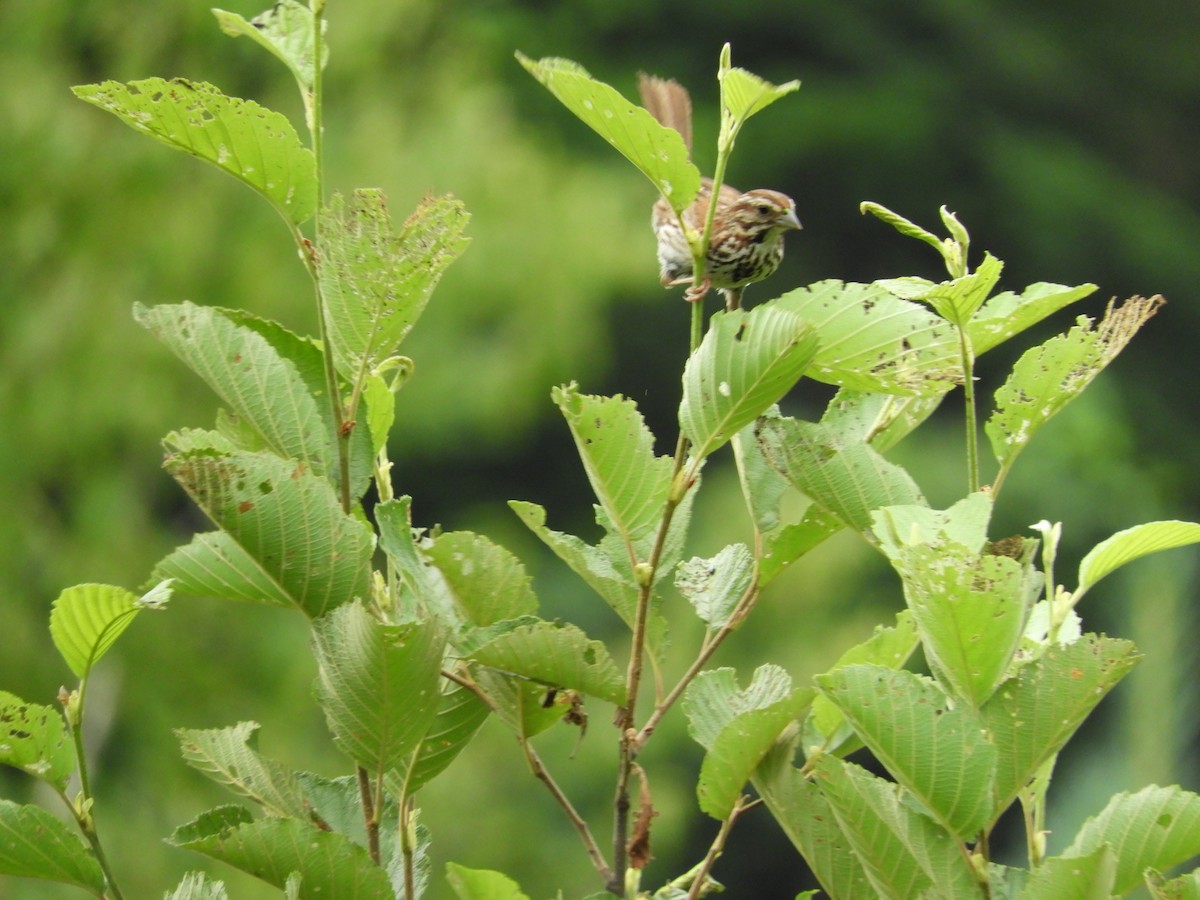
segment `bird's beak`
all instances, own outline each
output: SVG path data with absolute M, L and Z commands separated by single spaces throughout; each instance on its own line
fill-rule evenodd
M 778 222 L 781 227 L 797 230 L 801 230 L 802 226 L 796 214 L 794 209 L 789 209 L 784 215 L 779 218 Z

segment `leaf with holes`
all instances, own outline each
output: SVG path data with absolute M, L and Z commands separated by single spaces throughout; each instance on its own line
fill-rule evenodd
M 574 114 L 606 140 L 646 175 L 677 212 L 687 208 L 695 198 L 700 188 L 700 173 L 692 163 L 682 136 L 672 128 L 661 124 L 647 111 L 627 100 L 611 86 L 593 79 L 583 67 L 570 60 L 550 57 L 535 61 L 517 52 L 517 60 Z
M 701 461 L 783 397 L 805 373 L 818 347 L 818 338 L 810 324 L 800 315 L 770 303 L 747 310 L 724 311 L 714 315 L 704 339 L 685 364 L 679 422 L 692 447 L 693 459 Z
M 312 152 L 302 145 L 289 119 L 252 101 L 227 96 L 211 84 L 183 79 L 150 78 L 126 83 L 114 81 L 73 87 L 73 92 L 84 101 L 112 113 L 135 130 L 213 164 L 257 191 L 293 226 L 304 222 L 316 212 L 316 168 Z
M 976 713 L 960 703 L 957 707 L 931 679 L 874 665 L 852 665 L 816 677 L 817 688 L 836 705 L 874 755 L 898 781 L 922 803 L 933 817 L 963 842 L 971 841 L 992 815 L 991 787 L 996 769 L 996 749 L 984 736 Z
M 1118 863 L 1113 893 L 1124 894 L 1138 884 L 1147 869 L 1166 870 L 1200 854 L 1200 795 L 1174 787 L 1149 786 L 1137 792 L 1116 794 L 1099 814 L 1086 820 L 1072 843 L 1061 855 L 1070 858 L 1087 856 L 1105 844 L 1111 845 Z
M 468 240 L 463 236 L 469 217 L 461 201 L 449 196 L 425 198 L 398 230 L 394 230 L 382 191 L 371 189 L 354 190 L 348 201 L 338 193 L 321 213 L 322 237 L 319 273 L 327 311 L 328 340 L 338 372 L 352 385 L 357 386 L 396 352 L 425 308 L 432 293 L 446 269 L 464 251 Z
M 250 557 L 294 607 L 315 618 L 334 607 L 369 593 L 371 557 L 374 549 L 373 533 L 362 520 L 344 513 L 330 482 L 311 473 L 304 464 L 279 458 L 273 454 L 237 452 L 225 455 L 197 451 L 169 455 L 165 467 L 203 511 Z
M 248 37 L 278 58 L 287 66 L 303 89 L 312 89 L 315 70 L 313 62 L 313 12 L 297 0 L 278 0 L 271 8 L 249 20 L 238 14 L 219 9 L 212 10 L 223 32 L 233 37 Z M 323 70 L 328 60 L 328 44 L 323 42 L 321 64 Z M 322 36 L 327 31 L 327 20 L 321 19 Z
M 219 783 L 226 785 L 257 803 L 270 815 L 307 819 L 309 815 L 308 805 L 295 773 L 283 764 L 263 756 L 257 751 L 257 732 L 260 726 L 255 722 L 243 722 L 234 726 L 215 729 L 176 729 L 175 734 L 180 743 L 181 754 L 187 763 Z
M 677 589 L 686 597 L 702 620 L 712 627 L 720 628 L 727 624 L 754 577 L 754 559 L 749 549 L 744 544 L 736 543 L 727 546 L 711 559 L 693 558 L 677 566 L 675 582 Z
M 29 703 L 8 692 L 0 691 L 0 764 L 15 767 L 54 786 L 60 791 L 65 791 L 68 779 L 75 769 L 75 750 L 67 735 L 62 716 L 58 711 L 49 706 Z
M 511 552 L 480 535 L 462 531 L 439 534 L 424 550 L 424 554 L 443 575 L 451 592 L 471 624 L 483 626 L 537 612 L 538 600 L 531 587 L 531 578 L 521 563 Z

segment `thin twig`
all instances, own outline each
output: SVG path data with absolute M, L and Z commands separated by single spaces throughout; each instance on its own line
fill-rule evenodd
M 747 803 L 747 797 L 743 796 L 738 799 L 730 813 L 723 822 L 704 859 L 694 874 L 694 878 L 687 896 L 687 900 L 695 900 L 701 896 L 709 872 L 722 852 L 730 831 L 741 814 L 761 802 L 757 800 Z

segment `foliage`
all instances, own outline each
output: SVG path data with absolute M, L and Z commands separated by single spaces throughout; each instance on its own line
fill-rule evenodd
M 675 454 L 656 456 L 654 437 L 633 400 L 584 394 L 573 383 L 553 391 L 596 499 L 597 542 L 548 528 L 543 507 L 514 500 L 512 510 L 628 627 L 627 643 L 597 641 L 577 625 L 544 618 L 521 562 L 479 534 L 413 528 L 411 499 L 394 494 L 388 450 L 394 399 L 413 367 L 399 352 L 444 272 L 465 248 L 466 210 L 453 197 L 427 197 L 399 228 L 377 189 L 327 197 L 323 181 L 323 70 L 328 60 L 322 4 L 284 0 L 255 20 L 216 10 L 225 32 L 249 37 L 285 64 L 300 87 L 311 142 L 305 146 L 286 117 L 198 82 L 158 79 L 80 86 L 75 94 L 146 134 L 232 174 L 280 214 L 313 286 L 318 336 L 311 339 L 244 312 L 182 304 L 135 308 L 135 318 L 198 375 L 225 404 L 212 428 L 176 431 L 165 438 L 166 470 L 216 527 L 164 557 L 142 596 L 111 585 L 80 585 L 63 592 L 50 615 L 52 641 L 79 683 L 61 694 L 62 712 L 0 693 L 0 761 L 41 781 L 63 801 L 83 841 L 39 806 L 0 801 L 0 873 L 59 881 L 101 896 L 122 896 L 100 838 L 83 740 L 92 670 L 141 611 L 162 609 L 173 591 L 295 610 L 309 623 L 318 707 L 354 774 L 330 780 L 260 754 L 255 723 L 177 732 L 185 761 L 252 805 L 218 805 L 176 828 L 169 841 L 249 873 L 291 896 L 420 897 L 430 884 L 430 834 L 418 820 L 419 791 L 446 771 L 493 713 L 579 836 L 601 888 L 616 896 L 643 896 L 656 810 L 640 753 L 678 702 L 703 755 L 696 790 L 699 809 L 722 824 L 705 858 L 652 895 L 697 897 L 719 887 L 710 874 L 738 818 L 761 801 L 833 897 L 1122 895 L 1143 882 L 1158 897 L 1194 891 L 1195 873 L 1171 879 L 1162 872 L 1200 853 L 1200 797 L 1172 786 L 1115 795 L 1057 857 L 1045 852 L 1046 796 L 1057 755 L 1094 708 L 1141 658 L 1133 643 L 1082 630 L 1077 604 L 1098 581 L 1140 556 L 1200 541 L 1200 524 L 1151 521 L 1112 535 L 1083 558 L 1074 590 L 1054 580 L 1061 525 L 1039 524 L 1037 538 L 988 539 L 993 511 L 1008 473 L 1037 430 L 1095 379 L 1162 303 L 1137 297 L 1024 353 L 1001 388 L 985 428 L 998 468 L 990 488 L 981 485 L 974 369 L 977 357 L 1092 291 L 1092 286 L 1036 285 L 993 295 L 1003 264 L 989 254 L 971 271 L 967 229 L 943 207 L 944 239 L 874 203 L 865 210 L 939 250 L 949 280 L 899 278 L 864 284 L 827 280 L 704 321 L 702 304 L 693 305 L 692 349 L 683 372 Z M 750 614 L 771 578 L 845 527 L 879 551 L 899 576 L 907 609 L 806 686 L 771 662 L 758 667 L 743 690 L 734 669 L 704 667 Z M 523 66 L 650 178 L 678 211 L 694 196 L 698 173 L 673 133 L 571 61 L 521 58 Z M 530 740 L 560 721 L 585 731 L 588 702 L 615 705 L 618 734 L 613 846 L 605 852 Z M 964 388 L 966 495 L 944 510 L 932 508 L 914 478 L 884 454 L 930 416 L 956 385 Z M 730 544 L 706 559 L 684 559 L 686 536 L 706 459 L 731 444 L 753 542 Z M 728 44 L 720 57 L 721 121 L 715 176 L 719 182 L 746 121 L 795 89 L 732 67 Z M 673 582 L 704 624 L 705 634 L 682 673 L 664 672 L 664 587 Z M 988 855 L 991 830 L 1013 802 L 1024 810 L 1029 868 L 1002 867 Z M 506 875 L 449 863 L 445 880 L 460 898 L 525 897 Z M 777 405 L 805 375 L 840 387 L 819 422 L 785 416 Z M 170 897 L 223 897 L 224 885 L 191 872 Z M 865 747 L 888 779 L 845 759 Z M 904 668 L 919 645 L 931 674 Z M 712 219 L 692 249 L 702 259 Z

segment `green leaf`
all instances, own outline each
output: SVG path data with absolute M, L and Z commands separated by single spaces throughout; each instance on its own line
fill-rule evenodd
M 967 329 L 975 354 L 979 355 L 1004 342 L 1066 306 L 1096 291 L 1096 285 L 1088 284 L 1072 287 L 1048 283 L 1036 283 L 1029 286 L 1019 295 L 1012 292 L 1001 292 L 988 299 L 970 322 Z
M 376 455 L 385 448 L 395 419 L 395 396 L 386 379 L 379 375 L 369 375 L 363 383 L 363 396 L 367 409 L 367 423 L 372 442 L 373 451 Z
M 861 532 L 867 532 L 872 526 L 871 512 L 884 506 L 925 503 L 917 485 L 904 469 L 887 461 L 868 445 L 858 440 L 845 440 L 829 426 L 784 418 L 760 420 L 758 438 L 766 458 L 798 489 L 835 515 L 845 524 Z
M 69 777 L 74 772 L 76 762 L 74 748 L 66 733 L 61 714 L 50 706 L 29 703 L 8 692 L 0 691 L 0 764 L 15 767 L 54 786 L 61 792 L 65 791 Z
M 999 279 L 1003 266 L 1002 262 L 986 252 L 984 259 L 975 272 L 935 285 L 920 297 L 920 301 L 927 303 L 943 318 L 959 327 L 966 326 L 981 306 Z
M 223 32 L 234 37 L 246 36 L 270 52 L 287 66 L 302 89 L 311 91 L 315 72 L 313 60 L 313 14 L 309 8 L 296 0 L 279 0 L 272 7 L 248 21 L 238 14 L 219 9 L 212 10 Z M 326 66 L 328 59 L 328 44 L 322 42 L 321 69 Z M 322 36 L 327 32 L 327 20 L 321 19 Z
M 510 501 L 509 506 L 527 527 L 532 531 L 564 562 L 590 586 L 621 618 L 632 629 L 635 621 L 638 590 L 628 563 L 628 555 L 623 546 L 614 548 L 611 541 L 602 540 L 598 546 L 588 545 L 578 537 L 550 529 L 545 524 L 546 513 L 544 508 L 536 504 L 520 501 Z M 656 653 L 660 652 L 665 642 L 666 620 L 657 610 L 658 600 L 654 598 L 647 622 L 647 637 L 651 650 Z M 675 518 L 680 519 L 681 506 Z M 660 570 L 668 568 L 660 563 Z
M 0 799 L 0 874 L 51 880 L 79 886 L 99 897 L 106 888 L 106 881 L 98 862 L 63 821 L 41 808 Z
M 1151 867 L 1145 874 L 1145 882 L 1153 900 L 1200 900 L 1200 868 L 1191 872 L 1169 880 L 1161 873 Z
M 386 871 L 373 863 L 366 850 L 343 836 L 295 819 L 275 817 L 251 822 L 241 807 L 223 807 L 208 812 L 176 830 L 170 840 L 172 844 L 204 854 L 246 872 L 280 889 L 285 888 L 293 872 L 301 876 L 298 896 L 304 900 L 334 897 L 350 900 L 395 900 Z
M 650 113 L 627 100 L 610 86 L 594 79 L 578 63 L 558 58 L 545 58 L 535 61 L 518 52 L 517 60 L 574 114 L 606 140 L 646 175 L 677 212 L 686 209 L 696 197 L 700 186 L 700 173 L 692 163 L 682 137 L 677 131 L 656 121 Z
M 933 414 L 946 396 L 944 392 L 922 395 L 901 396 L 890 394 L 864 392 L 841 388 L 828 405 L 820 422 L 848 440 L 852 437 L 869 444 L 881 454 L 892 448 Z
M 797 79 L 781 85 L 775 85 L 748 71 L 730 65 L 730 46 L 727 42 L 723 47 L 718 75 L 721 91 L 722 110 L 737 123 L 737 127 L 778 99 L 799 89 L 800 83 Z
M 107 652 L 141 609 L 137 596 L 122 588 L 109 585 L 85 584 L 65 589 L 54 602 L 50 618 L 50 633 L 56 647 L 75 675 L 81 679 L 86 678 L 91 669 Z
M 844 524 L 831 513 L 815 505 L 811 505 L 799 522 L 783 526 L 764 536 L 764 550 L 759 562 L 759 587 L 766 587 L 781 571 L 843 528 Z
M 548 687 L 570 688 L 618 704 L 625 702 L 625 685 L 623 677 L 601 641 L 591 640 L 576 626 L 543 621 L 521 626 L 497 636 L 473 651 L 471 657 L 481 663 L 504 672 L 525 677 Z
M 898 669 L 905 664 L 919 643 L 918 633 L 910 611 L 904 610 L 896 614 L 895 626 L 876 626 L 872 636 L 865 641 L 846 650 L 828 671 L 832 672 L 850 665 L 866 664 Z M 827 753 L 832 752 L 845 739 L 835 740 L 845 723 L 845 716 L 825 695 L 819 695 L 813 700 L 811 721 L 825 742 L 825 746 L 818 748 Z
M 711 559 L 693 558 L 677 567 L 675 586 L 691 604 L 701 619 L 710 626 L 718 628 L 725 626 L 754 578 L 755 562 L 750 550 L 744 544 L 736 543 L 727 546 Z
M 1008 467 L 1042 425 L 1078 395 L 1115 358 L 1143 324 L 1154 314 L 1161 303 L 1161 298 L 1146 299 L 1137 297 L 1115 310 L 1110 305 L 1103 320 L 1093 330 L 1094 320 L 1081 316 L 1078 325 L 1066 333 L 1052 338 L 1022 355 L 1005 383 L 996 393 L 995 410 L 985 426 L 995 456 L 1002 467 Z
M 826 755 L 818 761 L 815 770 L 817 784 L 833 810 L 839 825 L 881 897 L 902 898 L 924 896 L 931 891 L 942 897 L 982 897 L 982 893 L 963 849 L 953 836 L 907 804 L 901 787 L 870 774 L 858 766 Z
M 757 669 L 749 686 L 744 692 L 737 687 L 734 670 L 728 668 L 702 673 L 692 683 L 685 694 L 684 708 L 692 735 L 708 750 L 703 762 L 697 791 L 701 809 L 720 821 L 730 815 L 746 783 L 784 729 L 799 716 L 812 699 L 812 690 L 793 689 L 790 677 L 779 667 L 767 664 Z
M 460 900 L 529 900 L 528 896 L 521 891 L 516 883 L 501 873 L 489 870 L 470 869 L 452 862 L 447 862 L 446 869 L 448 882 Z
M 923 305 L 896 297 L 884 284 L 862 284 L 828 280 L 787 292 L 774 302 L 811 323 L 821 341 L 807 375 L 820 381 L 860 391 L 896 394 L 941 394 L 962 381 L 959 344 L 951 326 Z
M 923 544 L 934 545 L 955 544 L 977 555 L 985 549 L 993 505 L 991 496 L 983 491 L 976 491 L 944 510 L 936 510 L 924 505 L 892 506 L 878 509 L 872 517 L 872 527 L 882 551 L 898 566 L 905 549 Z
M 112 113 L 135 130 L 213 164 L 257 191 L 293 226 L 304 222 L 313 216 L 317 206 L 315 161 L 311 151 L 302 145 L 289 119 L 252 101 L 226 96 L 211 84 L 183 79 L 150 78 L 126 83 L 113 81 L 74 87 L 73 92 L 84 101 Z
M 1116 533 L 1098 544 L 1087 553 L 1080 563 L 1077 594 L 1089 589 L 1121 566 L 1152 553 L 1200 542 L 1200 523 L 1170 520 L 1140 524 Z
M 446 769 L 471 740 L 490 712 L 487 706 L 470 690 L 452 684 L 442 694 L 437 713 L 410 763 L 405 780 L 406 791 L 411 795 Z
M 350 384 L 356 386 L 392 356 L 419 318 L 444 271 L 466 248 L 464 233 L 469 217 L 462 203 L 450 196 L 425 198 L 397 232 L 393 227 L 382 192 L 375 189 L 355 190 L 348 201 L 336 193 L 327 209 L 321 212 L 322 238 L 319 272 L 327 310 L 328 339 L 336 367 Z
M 187 763 L 219 783 L 226 785 L 257 803 L 270 815 L 287 816 L 304 820 L 309 817 L 308 804 L 294 772 L 283 764 L 260 755 L 257 751 L 257 732 L 260 726 L 255 722 L 244 722 L 226 728 L 201 730 L 176 728 L 175 733 L 180 742 L 181 754 Z
M 634 402 L 621 396 L 601 397 L 582 394 L 573 384 L 553 390 L 552 396 L 567 421 L 594 492 L 614 529 L 630 544 L 644 539 L 655 532 L 660 521 L 670 488 L 673 466 L 671 457 L 653 455 L 653 438 Z
M 941 253 L 943 245 L 941 239 L 906 218 L 879 204 L 871 201 L 865 201 L 860 204 L 860 213 L 865 215 L 869 213 L 894 228 L 902 235 L 920 240 L 932 246 Z
M 1117 793 L 1099 814 L 1086 820 L 1071 845 L 1060 855 L 1073 858 L 1090 855 L 1106 843 L 1115 851 L 1118 866 L 1113 893 L 1124 894 L 1138 884 L 1147 868 L 1166 870 L 1200 854 L 1200 796 L 1175 786 L 1167 787 L 1149 786 L 1135 793 Z
M 481 666 L 474 666 L 471 673 L 473 678 L 494 703 L 498 719 L 516 735 L 529 738 L 541 733 L 557 724 L 563 718 L 563 710 L 556 703 L 544 704 L 550 691 L 547 687 L 524 678 Z
M 208 874 L 200 871 L 193 871 L 185 874 L 174 890 L 164 895 L 164 900 L 228 900 L 228 895 L 225 888 L 224 882 L 208 878 Z
M 1053 857 L 1045 859 L 1039 867 L 1031 873 L 1028 880 L 1018 896 L 1018 900 L 1108 900 L 1114 893 L 1113 883 L 1116 872 L 1116 860 L 1112 848 L 1101 846 L 1091 853 L 1081 857 Z
M 794 739 L 778 742 L 760 764 L 754 776 L 754 786 L 781 828 L 801 854 L 828 895 L 839 900 L 878 900 L 879 896 L 837 822 L 829 802 L 815 784 L 807 779 L 791 762 L 795 751 Z
M 370 528 L 356 517 L 344 514 L 331 483 L 311 473 L 304 464 L 286 460 L 269 453 L 234 453 L 223 456 L 194 452 L 169 455 L 165 467 L 203 511 L 240 546 L 294 606 L 314 619 L 334 607 L 368 594 L 374 539 Z
M 445 644 L 443 632 L 435 620 L 403 625 L 386 625 L 371 617 L 359 602 L 339 607 L 313 624 L 313 645 L 318 664 L 317 696 L 339 747 L 368 771 L 380 774 L 396 766 L 419 745 L 437 714 L 441 666 Z
M 929 664 L 953 692 L 976 708 L 986 702 L 1007 674 L 1010 662 L 1020 645 L 1034 600 L 1041 586 L 1041 573 L 1034 569 L 1031 561 L 1022 562 L 1003 556 L 977 554 L 953 542 L 939 542 L 909 546 L 901 552 L 897 566 L 903 582 L 906 603 L 913 612 Z
M 379 529 L 379 543 L 390 561 L 396 568 L 405 590 L 401 603 L 400 618 L 405 621 L 418 619 L 421 613 L 433 611 L 447 621 L 458 625 L 457 619 L 442 601 L 444 593 L 431 573 L 423 553 L 417 546 L 417 537 L 411 524 L 411 497 L 405 496 L 377 504 L 373 512 Z
M 199 596 L 208 596 L 242 602 L 269 604 L 291 608 L 293 601 L 289 594 L 226 532 L 208 532 L 195 535 L 190 543 L 179 547 L 158 563 L 153 570 L 154 577 L 174 579 L 178 591 Z
M 237 417 L 239 426 L 256 434 L 256 442 L 283 457 L 303 461 L 319 475 L 332 475 L 339 470 L 332 415 L 327 399 L 322 357 L 320 349 L 273 323 L 237 312 L 184 303 L 150 308 L 135 306 L 135 317 L 205 381 Z M 365 427 L 360 437 L 352 436 L 352 484 L 364 487 L 370 476 L 373 456 L 370 437 Z M 240 449 L 259 449 L 241 444 Z
M 807 370 L 819 345 L 816 333 L 803 316 L 768 302 L 749 310 L 726 311 L 715 314 L 699 348 L 688 358 L 683 375 L 683 395 L 679 413 L 680 425 L 691 443 L 693 458 L 699 461 L 726 442 L 785 395 Z
M 439 569 L 471 624 L 482 626 L 537 613 L 538 601 L 531 587 L 531 579 L 518 559 L 508 551 L 483 536 L 463 531 L 440 534 L 424 551 L 424 555 Z
M 984 738 L 977 715 L 967 707 L 955 705 L 932 680 L 914 674 L 872 665 L 851 665 L 815 678 L 819 689 L 838 707 L 870 750 L 892 775 L 924 805 L 933 817 L 963 842 L 971 841 L 992 815 L 991 788 L 996 768 L 996 748 Z
M 997 750 L 994 807 L 997 816 L 1004 811 L 1045 762 L 1057 754 L 1100 701 L 1141 659 L 1131 642 L 1088 634 L 1070 645 L 1049 645 L 1040 657 L 1023 665 L 1016 676 L 1003 683 L 981 711 L 983 722 Z

